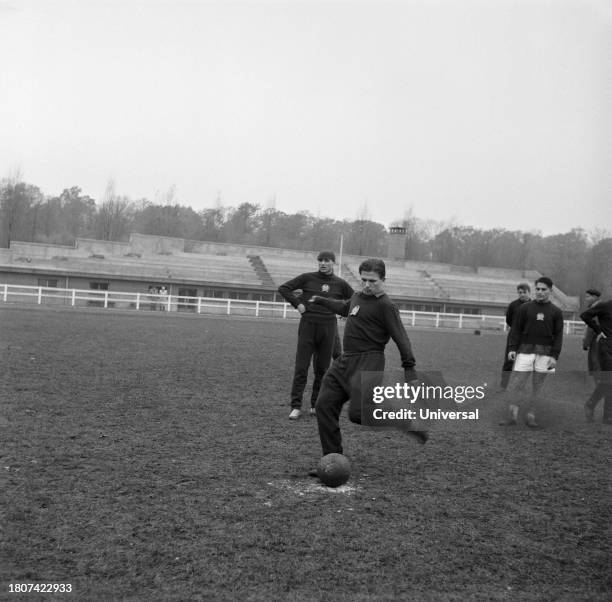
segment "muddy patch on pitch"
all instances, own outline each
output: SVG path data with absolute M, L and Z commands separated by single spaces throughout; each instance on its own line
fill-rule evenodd
M 298 482 L 285 479 L 268 482 L 268 485 L 277 489 L 300 496 L 304 496 L 308 494 L 326 492 L 328 493 L 350 495 L 356 493 L 359 488 L 351 484 L 347 484 L 334 488 L 328 487 L 314 480 L 308 482 L 300 481 Z

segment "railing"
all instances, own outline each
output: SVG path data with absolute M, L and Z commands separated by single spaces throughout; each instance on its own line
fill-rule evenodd
M 0 302 L 9 303 L 79 307 L 96 307 L 108 309 L 142 311 L 185 312 L 199 314 L 227 315 L 289 319 L 298 319 L 301 315 L 287 303 L 280 302 L 171 295 L 159 295 L 137 292 L 123 292 L 104 290 L 64 289 L 49 287 L 40 287 L 0 284 Z M 465 329 L 484 331 L 506 331 L 505 318 L 501 316 L 412 311 L 401 309 L 400 314 L 405 324 L 414 327 Z M 565 334 L 583 334 L 585 327 L 583 322 L 565 320 Z

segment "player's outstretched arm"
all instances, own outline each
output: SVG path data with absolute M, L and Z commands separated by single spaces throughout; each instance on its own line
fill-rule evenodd
M 348 316 L 348 312 L 350 304 L 350 300 L 337 300 L 324 297 L 317 295 L 313 295 L 308 302 L 321 305 L 325 307 L 335 313 L 344 317 Z

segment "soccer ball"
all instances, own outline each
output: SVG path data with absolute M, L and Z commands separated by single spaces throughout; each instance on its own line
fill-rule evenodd
M 321 458 L 318 468 L 318 476 L 322 483 L 329 487 L 337 487 L 346 483 L 350 476 L 350 464 L 348 460 L 344 455 L 337 453 L 330 453 Z

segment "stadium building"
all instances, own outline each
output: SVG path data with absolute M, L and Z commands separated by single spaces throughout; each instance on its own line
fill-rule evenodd
M 280 284 L 302 272 L 316 270 L 316 253 L 265 247 L 189 240 L 133 233 L 127 243 L 80 239 L 72 246 L 12 241 L 9 249 L 0 249 L 0 284 L 98 291 L 118 291 L 145 295 L 153 288 L 165 287 L 169 295 L 179 299 L 172 309 L 183 311 L 193 310 L 193 305 L 181 300 L 196 297 L 269 301 L 282 301 L 276 290 Z M 400 308 L 413 311 L 502 316 L 509 302 L 516 297 L 516 284 L 521 281 L 532 282 L 539 276 L 539 272 L 486 267 L 472 268 L 432 262 L 404 260 L 405 231 L 401 228 L 391 228 L 388 236 L 387 279 L 386 291 Z M 364 258 L 356 255 L 339 255 L 337 251 L 336 272 L 349 282 L 355 289 L 359 289 L 358 266 Z M 562 309 L 567 319 L 575 319 L 579 304 L 577 298 L 568 296 L 555 287 L 552 301 Z

